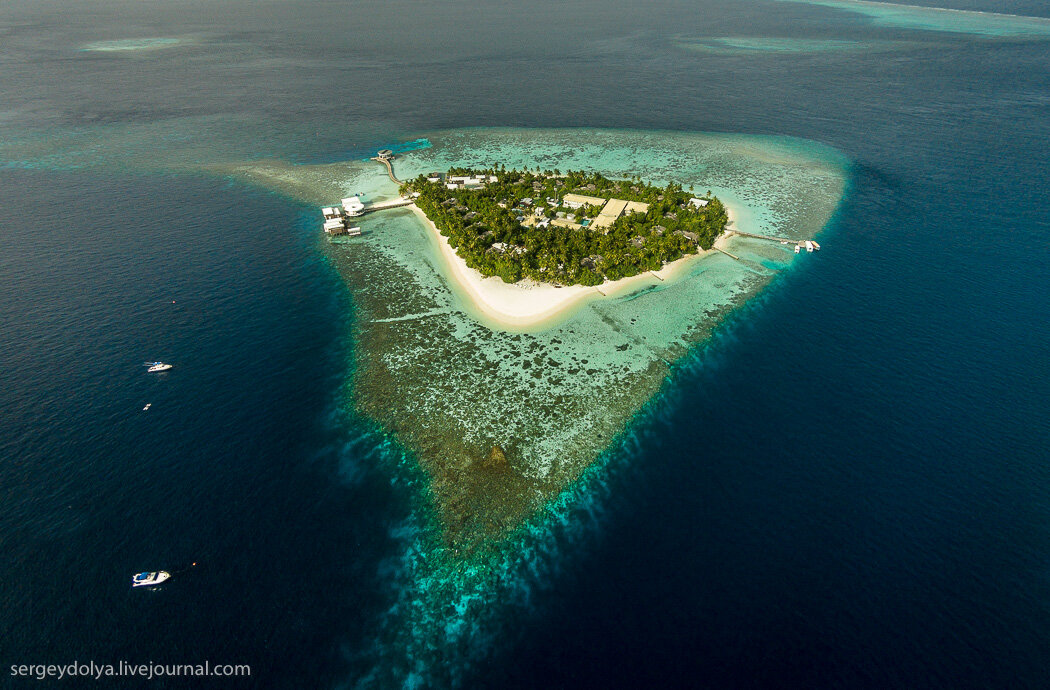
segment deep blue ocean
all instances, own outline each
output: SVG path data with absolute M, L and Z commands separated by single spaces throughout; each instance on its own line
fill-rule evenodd
M 0 10 L 0 687 L 30 687 L 37 681 L 10 677 L 10 665 L 79 662 L 248 663 L 251 681 L 215 680 L 214 687 L 351 687 L 371 669 L 379 619 L 396 598 L 390 584 L 413 508 L 412 478 L 391 443 L 344 404 L 352 303 L 318 236 L 315 210 L 214 176 L 166 172 L 160 160 L 193 139 L 201 162 L 271 157 L 302 162 L 339 160 L 434 129 L 465 126 L 612 127 L 791 135 L 833 145 L 853 160 L 848 194 L 821 240 L 825 250 L 796 263 L 681 365 L 663 393 L 611 450 L 595 497 L 561 566 L 534 584 L 529 608 L 464 671 L 433 676 L 469 687 L 1038 688 L 1050 686 L 1050 138 L 1050 39 L 990 37 L 876 25 L 856 14 L 791 2 L 521 3 L 470 2 L 141 4 L 91 0 L 76 4 L 12 1 Z M 692 51 L 677 40 L 726 36 L 853 40 L 881 46 L 847 51 Z M 150 36 L 192 36 L 197 43 L 136 56 L 74 50 L 86 42 Z M 962 0 L 940 6 L 1050 16 L 1042 2 Z M 162 567 L 179 572 L 157 591 L 129 590 L 130 573 Z M 158 358 L 177 367 L 149 378 L 141 363 Z M 184 687 L 170 678 L 149 687 Z

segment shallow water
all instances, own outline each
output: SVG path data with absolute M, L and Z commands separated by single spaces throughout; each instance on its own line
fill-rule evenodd
M 783 2 L 800 2 L 818 5 L 860 14 L 876 24 L 882 26 L 919 30 L 967 34 L 984 37 L 1016 38 L 1021 37 L 1050 38 L 1050 18 L 1044 17 L 944 7 L 937 7 L 865 0 L 777 0 Z

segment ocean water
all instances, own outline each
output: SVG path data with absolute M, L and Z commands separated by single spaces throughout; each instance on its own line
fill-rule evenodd
M 352 6 L 10 2 L 0 11 L 0 491 L 0 665 L 79 662 L 251 663 L 255 687 L 638 685 L 733 687 L 1044 687 L 1047 683 L 1050 524 L 1047 218 L 1045 147 L 1050 128 L 1045 36 L 1002 32 L 997 18 L 977 15 L 980 30 L 948 31 L 921 22 L 887 23 L 819 3 L 661 1 L 635 9 L 601 3 L 363 3 Z M 497 559 L 449 584 L 414 590 L 429 568 L 426 483 L 411 452 L 353 406 L 355 302 L 316 227 L 316 211 L 285 188 L 273 193 L 235 173 L 237 165 L 335 163 L 443 131 L 472 127 L 603 128 L 796 137 L 838 150 L 849 160 L 846 194 L 821 236 L 823 251 L 795 262 L 678 363 L 662 387 L 584 477 Z M 1002 14 L 1045 14 L 1034 3 L 967 0 L 940 6 Z M 161 567 L 180 572 L 158 592 L 130 591 L 130 573 Z M 410 610 L 441 610 L 445 617 L 415 629 Z M 172 360 L 172 372 L 150 379 L 141 361 Z M 464 580 L 497 598 L 462 598 Z M 684 43 L 743 48 L 702 53 Z M 536 16 L 560 18 L 538 32 Z M 849 41 L 851 50 L 812 49 Z

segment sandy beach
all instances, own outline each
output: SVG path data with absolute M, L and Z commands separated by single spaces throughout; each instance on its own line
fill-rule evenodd
M 559 287 L 526 279 L 510 284 L 495 276 L 485 277 L 478 271 L 468 266 L 439 232 L 434 224 L 416 205 L 408 206 L 428 229 L 439 251 L 442 266 L 452 288 L 464 301 L 468 309 L 476 317 L 494 327 L 509 330 L 529 330 L 549 327 L 562 321 L 584 305 L 594 300 L 613 298 L 627 294 L 642 287 L 674 281 L 686 274 L 689 264 L 717 250 L 713 249 L 682 257 L 654 272 L 648 272 L 615 281 L 607 281 L 599 286 L 584 286 L 578 285 Z M 735 210 L 726 203 L 730 225 L 734 225 Z M 728 237 L 724 234 L 715 241 L 715 248 L 722 248 Z

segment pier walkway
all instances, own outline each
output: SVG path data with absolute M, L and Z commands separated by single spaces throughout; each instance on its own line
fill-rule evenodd
M 395 183 L 399 185 L 404 183 L 394 175 L 391 159 L 391 156 L 378 156 L 372 158 L 370 159 L 381 163 L 386 167 L 389 178 Z
M 395 208 L 407 206 L 413 203 L 413 199 L 406 199 L 402 197 L 397 198 L 386 202 L 383 202 L 366 207 L 360 214 L 363 215 L 374 212 Z
M 804 240 L 800 240 L 749 233 L 735 230 L 727 230 L 725 234 L 728 236 L 733 234 L 741 236 L 778 242 L 788 244 L 794 244 L 805 241 Z

